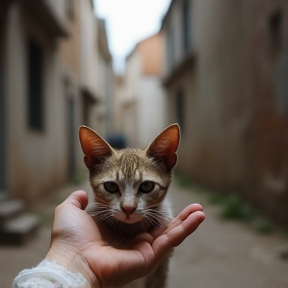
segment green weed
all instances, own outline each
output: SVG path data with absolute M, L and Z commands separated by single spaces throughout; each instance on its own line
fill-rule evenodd
M 252 209 L 247 205 L 243 202 L 239 196 L 235 194 L 231 194 L 229 195 L 228 195 L 224 198 L 223 199 L 222 203 L 220 203 L 222 207 L 221 208 L 220 216 L 225 219 L 236 219 L 241 220 L 246 222 L 250 222 L 253 218 L 254 217 Z
M 220 218 L 228 220 L 239 220 L 253 225 L 258 232 L 262 234 L 267 234 L 271 233 L 275 230 L 273 224 L 267 219 L 258 215 L 253 211 L 251 207 L 244 203 L 240 196 L 235 193 L 229 194 L 222 192 L 209 190 L 199 185 L 195 184 L 192 180 L 187 177 L 177 173 L 175 175 L 176 183 L 181 187 L 188 190 L 193 192 L 199 194 L 205 198 L 209 204 L 215 204 L 220 206 Z
M 271 221 L 270 221 L 264 217 L 260 216 L 257 216 L 254 221 L 254 223 L 253 223 L 257 231 L 262 234 L 270 234 L 274 231 L 274 227 Z

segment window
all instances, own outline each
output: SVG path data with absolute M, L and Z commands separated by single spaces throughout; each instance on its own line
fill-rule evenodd
M 185 128 L 185 97 L 183 89 L 178 89 L 177 93 L 176 94 L 176 115 L 177 121 L 180 127 L 182 132 L 184 132 Z
M 281 51 L 283 43 L 283 14 L 281 10 L 276 10 L 278 11 L 274 12 L 270 18 L 269 22 L 270 34 L 270 41 L 271 51 L 273 55 L 277 56 Z
M 42 48 L 39 43 L 34 40 L 34 39 L 29 37 L 28 40 L 27 50 L 28 52 L 28 64 L 27 62 L 28 71 L 27 75 L 28 77 L 28 125 L 30 129 L 40 131 L 44 131 L 44 120 L 43 113 L 44 109 L 43 104 L 43 71 L 43 53 Z
M 190 4 L 189 0 L 184 0 L 182 7 L 182 34 L 183 32 L 182 41 L 183 50 L 185 53 L 189 49 L 190 31 Z

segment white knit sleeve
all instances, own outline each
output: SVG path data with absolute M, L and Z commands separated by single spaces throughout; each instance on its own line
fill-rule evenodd
M 39 265 L 31 269 L 26 269 L 22 271 L 18 275 L 14 280 L 13 284 L 13 288 L 44 288 L 83 288 L 87 283 L 87 281 L 82 274 L 78 273 L 72 273 L 62 266 L 58 264 L 54 261 L 43 260 Z

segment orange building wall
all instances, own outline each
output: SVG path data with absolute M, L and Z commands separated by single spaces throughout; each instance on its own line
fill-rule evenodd
M 142 56 L 142 73 L 145 75 L 160 75 L 163 63 L 163 40 L 161 34 L 157 34 L 152 36 L 138 44 L 138 48 L 140 53 Z

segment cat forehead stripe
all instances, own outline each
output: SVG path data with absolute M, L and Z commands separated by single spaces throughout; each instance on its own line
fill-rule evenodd
M 122 178 L 122 174 L 125 179 L 126 177 L 129 181 L 135 177 L 136 173 L 137 170 L 139 166 L 139 162 L 141 161 L 137 154 L 130 149 L 128 149 L 122 156 L 120 160 L 120 163 L 121 175 L 119 175 L 119 179 Z
M 118 180 L 120 181 L 124 181 L 125 177 L 124 172 L 123 174 L 122 170 L 120 170 L 117 176 L 118 176 Z
M 139 181 L 141 177 L 140 178 L 140 174 L 139 170 L 136 170 L 135 173 L 134 177 L 135 181 Z

